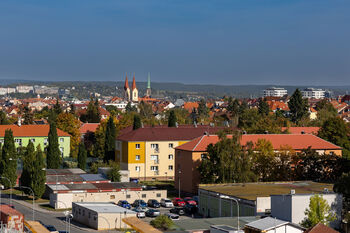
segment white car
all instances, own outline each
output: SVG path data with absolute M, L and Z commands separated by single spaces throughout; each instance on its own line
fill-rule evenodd
M 174 207 L 174 206 L 171 200 L 166 198 L 162 198 L 160 202 L 162 204 L 160 205 L 167 208 L 171 208 Z
M 169 213 L 164 214 L 170 219 L 173 220 L 179 220 L 179 215 L 177 214 Z

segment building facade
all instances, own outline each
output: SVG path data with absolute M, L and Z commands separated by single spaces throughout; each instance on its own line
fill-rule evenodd
M 309 98 L 320 99 L 325 98 L 325 95 L 326 91 L 322 89 L 311 88 L 307 88 L 302 91 L 301 92 L 303 97 L 305 98 Z
M 288 91 L 287 90 L 283 88 L 271 87 L 272 88 L 268 88 L 263 91 L 263 96 L 266 97 L 270 97 L 268 96 L 275 97 L 282 97 L 288 94 Z

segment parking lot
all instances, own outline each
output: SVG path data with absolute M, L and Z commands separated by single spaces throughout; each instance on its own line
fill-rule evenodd
M 159 207 L 161 208 L 153 208 L 151 209 L 156 209 L 160 211 L 161 214 L 171 213 L 168 211 L 172 208 Z M 179 217 L 179 220 L 191 219 L 192 217 L 186 213 L 186 214 Z M 141 220 L 148 222 L 149 222 L 155 218 L 149 217 L 145 217 L 147 218 L 142 218 Z

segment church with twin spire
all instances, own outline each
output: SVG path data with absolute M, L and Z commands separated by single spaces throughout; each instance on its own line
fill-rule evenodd
M 139 100 L 139 93 L 137 88 L 136 86 L 135 75 L 134 73 L 132 84 L 132 88 L 130 91 L 129 83 L 127 75 L 126 75 L 124 87 L 124 97 L 126 101 L 130 102 L 130 101 L 134 102 L 138 102 Z M 150 72 L 148 75 L 148 79 L 146 93 L 146 97 L 150 97 L 151 93 L 150 78 Z

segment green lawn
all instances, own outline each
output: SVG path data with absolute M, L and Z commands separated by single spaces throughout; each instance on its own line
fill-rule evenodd
M 159 189 L 167 190 L 168 199 L 169 198 L 177 197 L 178 193 L 174 186 L 174 181 L 141 181 L 140 183 L 141 185 L 154 186 L 158 188 Z

